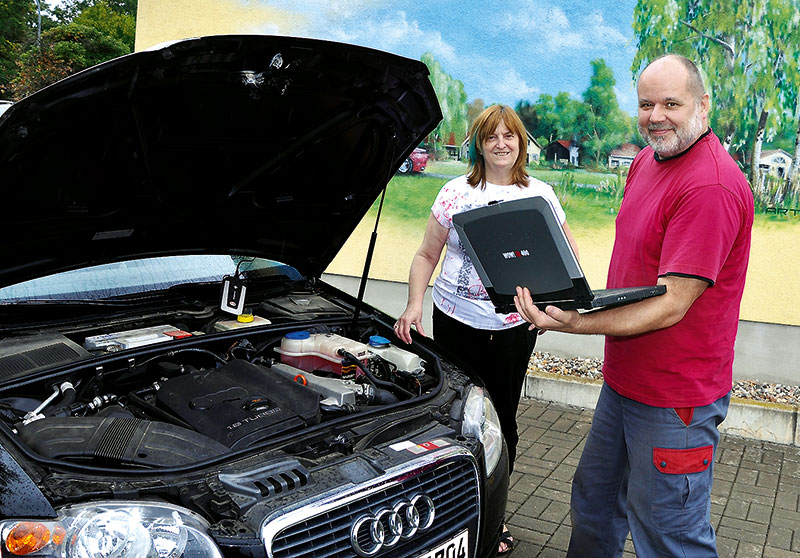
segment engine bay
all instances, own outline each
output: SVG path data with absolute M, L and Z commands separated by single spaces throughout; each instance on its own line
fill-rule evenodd
M 423 396 L 436 386 L 439 380 L 421 356 L 392 344 L 371 320 L 345 320 L 324 296 L 307 296 L 304 310 L 332 313 L 324 322 L 295 320 L 297 325 L 279 318 L 247 313 L 235 318 L 215 312 L 198 329 L 198 317 L 131 328 L 83 330 L 75 334 L 49 333 L 5 339 L 0 342 L 0 420 L 4 430 L 22 446 L 42 458 L 97 467 L 139 469 L 186 466 L 285 437 L 298 436 L 304 429 L 379 407 L 406 402 Z

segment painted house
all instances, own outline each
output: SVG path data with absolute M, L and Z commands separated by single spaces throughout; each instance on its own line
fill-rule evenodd
M 629 167 L 632 163 L 635 157 L 641 149 L 639 146 L 629 143 L 624 143 L 617 148 L 611 151 L 608 158 L 608 168 L 614 168 Z
M 580 145 L 574 140 L 556 140 L 545 146 L 545 156 L 546 160 L 577 166 L 579 165 L 579 153 Z
M 768 175 L 775 176 L 779 178 L 785 177 L 792 161 L 791 157 L 787 152 L 782 149 L 774 149 L 772 150 L 762 150 L 759 162 L 759 168 L 763 176 Z

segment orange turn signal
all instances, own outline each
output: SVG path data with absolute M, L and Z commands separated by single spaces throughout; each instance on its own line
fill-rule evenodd
M 14 526 L 8 534 L 5 543 L 6 547 L 11 554 L 18 555 L 26 555 L 37 551 L 45 547 L 51 541 L 51 534 L 49 529 L 44 524 L 37 522 L 21 522 Z M 62 540 L 65 533 L 61 533 Z

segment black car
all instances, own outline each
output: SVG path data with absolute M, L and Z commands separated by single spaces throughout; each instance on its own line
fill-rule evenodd
M 442 117 L 424 64 L 353 45 L 275 36 L 217 36 L 180 41 L 116 59 L 77 74 L 14 104 L 0 117 L 0 236 L 0 533 L 3 556 L 79 558 L 202 558 L 214 556 L 460 558 L 495 555 L 508 486 L 507 454 L 492 403 L 470 372 L 430 340 L 418 336 L 410 347 L 392 344 L 393 318 L 320 281 L 321 274 L 400 166 Z

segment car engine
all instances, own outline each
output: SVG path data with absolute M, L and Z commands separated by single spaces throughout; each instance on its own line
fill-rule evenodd
M 426 370 L 427 364 L 417 354 L 398 348 L 379 335 L 368 335 L 364 342 L 329 331 L 291 330 L 279 336 L 245 328 L 216 340 L 168 324 L 87 336 L 80 345 L 63 335 L 37 336 L 36 347 L 24 340 L 6 340 L 0 348 L 0 375 L 14 377 L 38 369 L 37 359 L 51 366 L 63 362 L 70 369 L 43 394 L 30 387 L 0 397 L 0 419 L 29 449 L 46 458 L 107 467 L 157 468 L 182 466 L 243 449 L 367 408 L 415 399 L 436 381 Z M 87 363 L 96 356 L 106 357 L 102 365 Z M 123 356 L 132 348 L 139 348 L 138 356 Z M 231 332 L 227 324 L 214 330 Z

